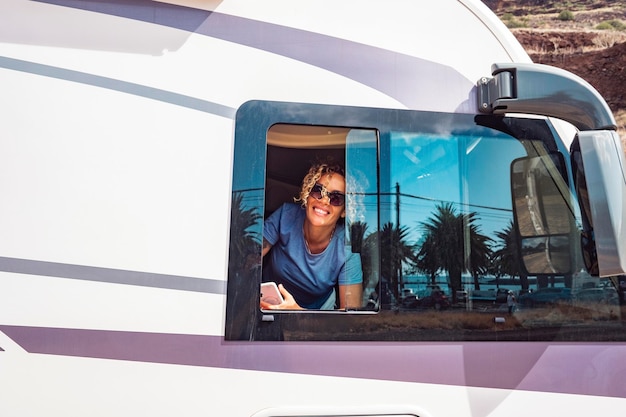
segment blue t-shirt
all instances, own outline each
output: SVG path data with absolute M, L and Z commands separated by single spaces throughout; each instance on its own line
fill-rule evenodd
M 319 309 L 333 292 L 336 284 L 343 285 L 362 283 L 362 273 L 361 262 L 359 254 L 352 253 L 345 245 L 345 226 L 338 223 L 332 238 L 328 246 L 321 254 L 311 254 L 306 247 L 303 232 L 303 226 L 306 215 L 305 209 L 298 204 L 286 203 L 267 218 L 264 224 L 263 238 L 273 246 L 268 254 L 269 258 L 263 273 L 264 281 L 273 281 L 283 284 L 301 307 L 312 309 Z

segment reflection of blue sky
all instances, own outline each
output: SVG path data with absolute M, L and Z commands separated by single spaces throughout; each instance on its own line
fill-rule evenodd
M 437 205 L 443 203 L 453 203 L 458 213 L 472 211 L 478 214 L 480 230 L 493 238 L 493 233 L 507 227 L 512 219 L 510 185 L 510 165 L 512 160 L 525 155 L 522 145 L 516 140 L 503 134 L 485 136 L 482 128 L 479 135 L 471 132 L 430 134 L 419 134 L 411 132 L 392 132 L 388 138 L 390 142 L 389 158 L 381 157 L 381 171 L 389 172 L 387 181 L 383 176 L 380 186 L 380 216 L 381 226 L 388 221 L 396 223 L 396 183 L 400 186 L 400 219 L 402 226 L 408 227 L 410 244 L 420 239 L 419 224 L 431 218 Z M 378 223 L 377 206 L 377 139 L 375 131 L 354 129 L 348 136 L 346 166 L 349 197 L 347 207 L 349 222 L 361 221 L 368 224 L 367 234 L 374 232 Z
M 438 204 L 452 203 L 458 213 L 476 212 L 481 232 L 491 236 L 507 227 L 512 219 L 510 181 L 510 165 L 512 160 L 526 154 L 520 142 L 504 133 L 476 124 L 473 116 L 354 108 L 348 108 L 338 112 L 330 108 L 292 104 L 284 105 L 260 102 L 242 106 L 238 115 L 234 153 L 233 191 L 244 191 L 246 207 L 262 207 L 265 172 L 265 136 L 268 127 L 277 120 L 307 124 L 320 118 L 328 121 L 329 125 L 358 126 L 372 126 L 378 129 L 352 129 L 347 137 L 346 150 L 347 191 L 348 197 L 346 206 L 348 222 L 362 221 L 368 225 L 366 234 L 374 232 L 388 222 L 396 223 L 396 182 L 400 188 L 400 223 L 409 230 L 409 243 L 416 243 L 420 237 L 419 224 L 431 218 Z
M 432 217 L 436 206 L 444 202 L 453 203 L 457 213 L 472 211 L 478 213 L 480 229 L 485 234 L 493 236 L 493 232 L 504 229 L 512 218 L 509 168 L 512 160 L 525 155 L 525 151 L 519 142 L 505 135 L 494 137 L 473 136 L 466 133 L 459 135 L 428 135 L 394 132 L 391 136 L 391 176 L 387 188 L 380 191 L 395 193 L 396 182 L 400 185 L 401 200 L 400 209 L 400 222 L 410 230 L 410 239 L 414 241 L 419 239 L 418 225 Z M 395 223 L 395 196 L 381 210 L 390 212 L 389 216 Z

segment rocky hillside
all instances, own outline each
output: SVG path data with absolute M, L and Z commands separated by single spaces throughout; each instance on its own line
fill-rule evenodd
M 596 88 L 607 101 L 616 118 L 623 142 L 626 144 L 626 1 L 592 0 L 563 1 L 541 0 L 483 0 L 501 19 L 511 30 L 530 55 L 534 62 L 548 64 L 565 69 L 580 76 Z

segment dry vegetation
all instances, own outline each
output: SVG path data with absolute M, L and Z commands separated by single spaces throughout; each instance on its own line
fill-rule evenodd
M 507 25 L 529 53 L 534 62 L 547 64 L 563 68 L 580 76 L 596 88 L 607 101 L 616 118 L 620 135 L 626 147 L 626 2 L 620 1 L 595 0 L 559 1 L 545 0 L 483 0 Z

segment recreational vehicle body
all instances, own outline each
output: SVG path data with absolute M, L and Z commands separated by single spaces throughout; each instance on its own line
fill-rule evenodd
M 560 414 L 622 416 L 626 408 L 626 335 L 623 312 L 626 258 L 624 156 L 609 107 L 590 85 L 565 71 L 533 64 L 510 32 L 480 1 L 258 0 L 2 0 L 0 8 L 0 412 L 4 416 L 173 416 L 496 416 Z M 346 166 L 346 250 L 361 257 L 364 303 L 339 311 L 269 311 L 259 309 L 263 218 L 296 193 L 309 162 L 332 155 Z M 400 308 L 398 295 L 405 288 L 440 288 L 450 297 L 486 283 L 485 275 L 509 284 L 515 294 L 543 287 L 566 287 L 572 293 L 592 287 L 617 294 L 612 303 L 560 302 L 533 309 L 519 308 L 510 315 L 498 305 L 480 306 L 458 302 L 444 311 Z M 444 235 L 460 246 L 445 260 L 435 255 L 453 247 L 430 239 L 443 214 L 461 226 Z M 398 261 L 391 261 L 399 246 L 412 250 Z

